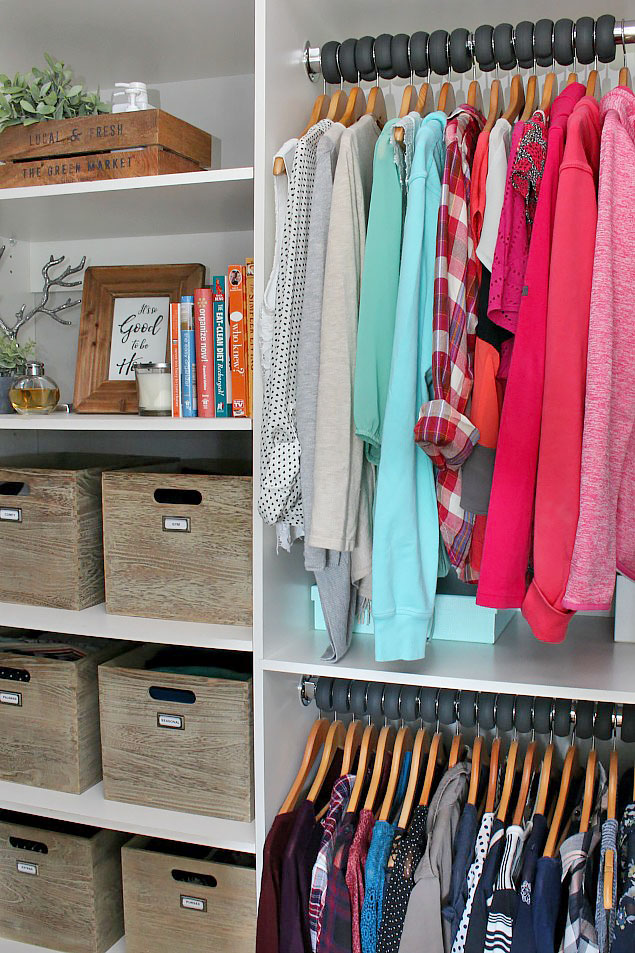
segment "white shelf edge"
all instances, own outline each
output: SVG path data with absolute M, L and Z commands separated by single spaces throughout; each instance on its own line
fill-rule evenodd
M 132 641 L 249 652 L 253 651 L 252 629 L 248 626 L 235 626 L 135 617 L 107 613 L 103 603 L 83 610 L 76 611 L 13 603 L 0 603 L 0 625 L 73 635 Z
M 48 947 L 42 947 L 16 941 L 0 937 L 0 953 L 56 953 Z M 106 952 L 109 953 L 126 953 L 126 949 L 125 938 L 122 938 Z
M 83 431 L 130 431 L 151 433 L 156 432 L 176 432 L 243 431 L 247 432 L 252 430 L 252 418 L 194 418 L 144 417 L 136 415 L 119 414 L 103 415 L 54 413 L 50 415 L 27 416 L 15 414 L 0 414 L 0 430 L 18 431 L 22 430 Z
M 371 635 L 356 635 L 347 655 L 337 664 L 322 661 L 321 656 L 327 644 L 326 633 L 309 630 L 303 635 L 296 634 L 286 648 L 266 656 L 259 664 L 262 671 L 296 675 L 311 675 L 510 694 L 526 694 L 548 697 L 635 704 L 635 644 L 615 643 L 612 639 L 613 618 L 578 616 L 572 620 L 567 641 L 559 645 L 539 643 L 531 633 L 527 624 L 519 615 L 505 630 L 495 645 L 442 641 L 428 643 L 425 659 L 413 662 L 376 662 L 374 658 L 374 641 Z
M 251 853 L 255 853 L 255 826 L 253 822 L 239 822 L 201 815 L 148 807 L 104 799 L 102 782 L 79 795 L 34 787 L 0 780 L 0 809 L 52 818 L 59 820 L 142 835 Z
M 48 198 L 69 195 L 92 194 L 122 191 L 134 191 L 151 188 L 155 189 L 202 184 L 210 184 L 240 181 L 251 181 L 254 177 L 253 167 L 239 167 L 226 169 L 136 177 L 90 182 L 81 182 L 36 186 L 29 186 L 0 189 L 0 202 L 30 198 Z

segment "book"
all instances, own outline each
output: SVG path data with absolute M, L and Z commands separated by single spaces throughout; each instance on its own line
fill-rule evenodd
M 172 397 L 172 417 L 182 417 L 181 390 L 181 346 L 180 323 L 180 306 L 178 302 L 173 302 L 170 306 L 170 325 L 171 359 Z
M 180 309 L 181 349 L 181 359 L 182 417 L 197 417 L 196 362 L 194 322 L 193 312 L 194 308 L 194 296 L 185 296 L 181 298 Z
M 248 403 L 248 416 L 253 417 L 253 382 L 254 352 L 254 262 L 253 258 L 246 258 L 246 331 L 247 353 Z
M 245 265 L 230 265 L 228 271 L 228 305 L 230 325 L 231 343 L 232 408 L 234 417 L 246 417 L 248 413 L 248 402 L 246 356 L 246 330 L 244 289 L 245 281 Z
M 198 416 L 204 418 L 215 417 L 214 361 L 213 310 L 212 290 L 208 288 L 195 289 L 194 296 L 194 314 L 196 357 L 196 379 Z
M 226 299 L 225 290 L 226 281 L 225 275 L 212 277 L 213 316 L 214 342 L 214 373 L 215 413 L 216 417 L 226 417 L 230 415 L 227 395 L 227 371 L 228 367 L 227 356 Z

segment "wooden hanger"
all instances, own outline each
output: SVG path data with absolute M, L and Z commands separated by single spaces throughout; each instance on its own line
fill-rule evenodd
M 395 743 L 395 729 L 390 725 L 386 725 L 381 729 L 376 749 L 373 771 L 366 798 L 364 805 L 364 809 L 373 812 L 378 795 L 382 778 L 384 757 L 386 753 L 392 751 Z
M 360 86 L 353 86 L 349 94 L 346 108 L 339 122 L 343 125 L 348 128 L 362 116 L 366 110 L 366 101 L 364 93 Z
M 597 752 L 594 746 L 590 750 L 587 762 L 585 780 L 585 785 L 580 825 L 580 833 L 585 833 L 589 830 L 591 814 L 593 808 L 595 788 L 595 781 L 597 762 Z
M 314 103 L 310 118 L 308 123 L 298 138 L 305 136 L 312 127 L 321 120 L 329 117 L 329 110 L 331 102 L 329 95 L 324 92 L 316 98 Z M 273 173 L 276 176 L 287 173 L 284 161 L 281 156 L 274 160 Z
M 507 814 L 516 775 L 516 764 L 518 756 L 519 746 L 517 739 L 515 739 L 511 742 L 507 757 L 505 775 L 502 793 L 497 814 L 497 818 L 504 823 L 506 822 Z
M 531 741 L 528 746 L 524 759 L 522 777 L 518 799 L 512 823 L 519 827 L 522 823 L 530 791 L 534 772 L 534 767 L 537 750 L 537 745 L 535 741 Z
M 400 777 L 402 765 L 406 752 L 411 751 L 413 744 L 413 737 L 412 732 L 409 727 L 405 726 L 398 730 L 394 746 L 392 764 L 385 796 L 380 810 L 378 816 L 378 820 L 387 822 L 390 817 Z
M 501 84 L 498 79 L 494 79 L 491 84 L 490 89 L 489 105 L 488 114 L 484 130 L 490 133 L 498 119 L 502 116 L 503 108 L 503 93 Z
M 546 813 L 548 796 L 549 792 L 555 748 L 553 742 L 550 742 L 545 751 L 543 758 L 538 794 L 536 800 L 535 813 L 544 816 Z
M 412 82 L 406 86 L 403 93 L 399 113 L 399 118 L 403 118 L 411 112 L 415 110 L 418 99 L 418 94 L 416 89 Z
M 343 776 L 351 773 L 354 763 L 355 757 L 360 749 L 364 728 L 363 722 L 356 720 L 351 721 L 347 729 L 345 742 L 341 773 Z
M 459 731 L 454 736 L 452 742 L 448 762 L 448 770 L 454 767 L 458 763 L 464 747 L 462 735 Z
M 344 114 L 348 99 L 347 93 L 340 87 L 331 98 L 329 109 L 326 118 L 334 122 L 339 121 Z
M 631 89 L 632 89 L 632 85 L 631 74 L 627 64 L 626 46 L 625 37 L 625 22 L 622 18 L 621 25 L 621 37 L 623 53 L 623 65 L 619 72 L 618 85 Z
M 445 82 L 441 87 L 437 105 L 437 109 L 449 116 L 456 109 L 456 99 L 454 89 L 450 82 Z
M 519 74 L 515 74 L 511 80 L 509 105 L 504 113 L 504 118 L 512 125 L 520 115 L 525 104 L 525 100 L 524 89 L 522 79 Z
M 497 736 L 492 743 L 490 758 L 490 768 L 487 793 L 485 807 L 485 813 L 492 813 L 494 809 L 495 805 L 498 783 L 498 773 L 499 765 L 501 740 Z
M 576 745 L 572 744 L 568 749 L 565 759 L 558 798 L 553 819 L 550 828 L 543 856 L 548 857 L 554 857 L 559 840 L 559 834 L 562 823 L 572 781 L 577 764 L 578 750 Z
M 593 98 L 599 101 L 602 97 L 601 86 L 601 81 L 599 72 L 597 68 L 597 61 L 596 66 L 592 69 L 589 72 L 586 85 L 586 96 Z
M 617 814 L 618 764 L 618 754 L 614 747 L 610 755 L 609 766 L 607 820 L 616 820 Z M 604 910 L 611 910 L 613 906 L 613 889 L 615 874 L 615 852 L 612 848 L 605 852 L 603 900 Z
M 376 728 L 372 723 L 365 726 L 360 748 L 357 770 L 356 780 L 350 797 L 348 809 L 349 813 L 356 813 L 359 806 L 365 785 L 365 777 L 372 758 L 376 751 L 377 745 L 378 733 Z
M 418 789 L 421 770 L 426 754 L 430 746 L 426 728 L 422 727 L 417 731 L 413 745 L 411 765 L 408 784 L 398 825 L 399 829 L 406 830 L 410 821 L 414 809 L 416 794 Z
M 554 100 L 558 93 L 558 84 L 556 72 L 550 72 L 544 77 L 543 92 L 539 108 L 547 114 L 549 113 Z
M 312 725 L 306 744 L 300 768 L 287 797 L 280 809 L 279 814 L 289 813 L 295 808 L 302 792 L 306 785 L 310 772 L 325 741 L 330 725 L 327 719 L 319 718 Z
M 314 804 L 321 792 L 337 752 L 344 747 L 346 735 L 346 730 L 344 725 L 338 718 L 330 723 L 325 742 L 321 761 L 315 778 L 306 800 Z
M 537 77 L 535 73 L 528 77 L 527 88 L 525 98 L 525 106 L 521 116 L 521 122 L 528 122 L 531 118 L 535 110 L 538 96 Z
M 373 117 L 381 129 L 387 123 L 387 110 L 383 92 L 379 86 L 375 85 L 371 89 L 369 93 L 367 107 L 364 113 Z
M 429 806 L 432 793 L 432 788 L 438 763 L 443 761 L 445 755 L 441 733 L 438 730 L 433 737 L 428 758 L 421 797 L 419 802 L 420 806 Z
M 480 777 L 481 766 L 484 762 L 483 754 L 484 752 L 484 739 L 479 733 L 475 738 L 472 753 L 472 761 L 470 781 L 467 803 L 475 807 L 477 806 Z
M 434 100 L 431 86 L 429 82 L 424 82 L 421 87 L 416 102 L 410 111 L 414 111 L 418 113 L 423 117 L 434 110 Z M 394 141 L 403 145 L 405 137 L 405 131 L 403 127 L 399 126 L 394 130 Z
M 467 98 L 467 104 L 482 113 L 483 111 L 483 98 L 480 84 L 475 78 L 469 83 Z

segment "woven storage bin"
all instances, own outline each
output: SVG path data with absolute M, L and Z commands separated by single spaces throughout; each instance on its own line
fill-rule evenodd
M 103 480 L 104 540 L 106 572 L 106 607 L 108 612 L 136 616 L 247 626 L 252 625 L 252 477 L 192 472 L 169 473 L 105 473 Z
M 47 454 L 10 460 L 0 463 L 0 601 L 13 602 L 67 609 L 79 610 L 104 602 L 101 489 L 101 476 L 104 469 L 148 464 L 147 458 L 99 456 L 85 454 Z
M 122 849 L 122 860 L 126 941 L 126 953 L 173 953 L 189 950 L 199 953 L 253 953 L 255 946 L 256 920 L 256 891 L 255 860 L 253 856 L 201 847 L 188 846 L 136 837 Z
M 123 651 L 124 642 L 50 635 L 42 636 L 48 645 L 67 645 L 85 654 L 74 661 L 22 654 L 4 646 L 17 646 L 16 637 L 24 634 L 15 630 L 5 630 L 0 637 L 0 779 L 78 794 L 99 782 L 102 776 L 99 719 L 97 665 Z
M 150 806 L 222 817 L 239 821 L 251 821 L 253 817 L 253 727 L 251 657 L 237 653 L 158 649 L 154 646 L 144 646 L 99 666 L 99 682 L 104 789 L 106 798 Z M 194 671 L 209 667 L 238 668 L 249 675 L 248 681 L 153 670 L 149 666 L 160 664 L 166 668 L 186 666 Z
M 36 946 L 42 946 L 66 953 L 106 953 L 124 933 L 121 876 L 121 846 L 129 836 L 121 833 L 1 811 L 0 816 L 0 936 Z

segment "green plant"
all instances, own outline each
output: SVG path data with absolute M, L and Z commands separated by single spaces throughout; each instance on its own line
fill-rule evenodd
M 32 357 L 35 344 L 32 340 L 24 344 L 20 344 L 0 332 L 0 371 L 5 370 L 16 371 L 24 366 Z
M 55 60 L 48 54 L 44 54 L 49 68 L 42 70 L 34 66 L 29 74 L 16 74 L 12 81 L 6 74 L 0 74 L 0 132 L 12 125 L 29 125 L 43 120 L 81 117 L 110 112 L 110 106 L 100 100 L 99 93 L 86 92 L 82 84 L 73 82 L 73 71 L 64 67 L 64 63 Z

